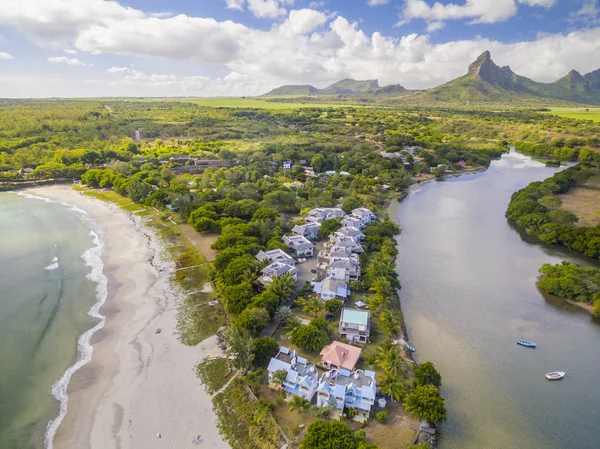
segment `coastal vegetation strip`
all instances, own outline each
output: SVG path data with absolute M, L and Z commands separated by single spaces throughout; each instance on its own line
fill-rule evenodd
M 592 311 L 594 317 L 600 319 L 600 269 L 593 267 L 577 265 L 565 261 L 558 265 L 545 264 L 540 269 L 540 278 L 538 282 L 538 287 L 544 292 L 568 299 L 568 300 L 584 304 Z
M 567 210 L 561 209 L 562 202 L 560 195 L 568 192 L 570 188 L 582 185 L 592 177 L 598 176 L 600 169 L 597 163 L 581 163 L 558 173 L 542 182 L 533 182 L 526 187 L 513 194 L 506 212 L 507 218 L 536 236 L 543 242 L 549 244 L 559 244 L 593 258 L 600 259 L 600 225 L 593 227 L 578 227 L 574 225 L 580 219 L 573 213 Z M 597 197 L 600 201 L 600 190 Z

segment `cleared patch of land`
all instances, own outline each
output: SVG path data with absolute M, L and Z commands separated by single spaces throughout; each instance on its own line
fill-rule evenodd
M 551 113 L 558 116 L 577 119 L 584 120 L 591 120 L 595 121 L 600 122 L 600 108 L 552 108 Z
M 593 227 L 600 225 L 600 176 L 594 176 L 587 180 L 582 186 L 570 189 L 566 194 L 558 195 L 562 201 L 561 208 L 575 214 L 580 220 L 574 225 L 578 226 Z

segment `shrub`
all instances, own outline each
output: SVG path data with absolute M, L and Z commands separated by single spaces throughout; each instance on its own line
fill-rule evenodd
M 382 412 L 378 412 L 376 415 L 377 420 L 381 423 L 383 423 L 386 421 L 387 421 L 388 416 L 388 412 L 386 411 L 381 411 Z

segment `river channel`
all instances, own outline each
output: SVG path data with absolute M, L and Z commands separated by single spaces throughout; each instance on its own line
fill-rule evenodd
M 558 263 L 564 260 L 586 264 L 595 262 L 557 247 L 544 246 L 511 226 L 504 216 L 511 194 L 533 181 L 546 179 L 557 171 L 518 153 L 513 152 L 492 163 L 487 171 L 413 186 L 410 194 L 403 202 L 390 205 L 390 215 L 404 229 L 398 239 L 400 253 L 397 266 L 402 285 L 401 298 L 411 343 L 417 350 L 418 361 L 433 361 L 443 377 L 442 392 L 447 399 L 448 419 L 440 428 L 440 449 L 554 448 L 599 449 L 600 443 L 600 327 L 587 312 L 557 299 L 545 298 L 536 287 L 538 268 L 545 263 Z M 550 382 L 543 377 L 549 371 L 567 371 L 567 376 L 562 381 Z M 539 347 L 530 349 L 515 345 L 518 339 L 534 340 Z

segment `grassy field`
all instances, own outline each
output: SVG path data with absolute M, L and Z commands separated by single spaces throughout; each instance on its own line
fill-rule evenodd
M 262 99 L 250 97 L 245 98 L 241 97 L 217 97 L 213 98 L 145 98 L 115 98 L 114 100 L 122 101 L 141 102 L 154 102 L 163 100 L 173 102 L 187 102 L 197 104 L 201 106 L 216 107 L 239 108 L 248 108 L 275 109 L 279 110 L 284 109 L 294 109 L 312 107 L 318 107 L 323 108 L 344 106 L 343 104 L 325 103 L 317 102 L 313 103 L 295 102 L 278 102 L 266 101 Z
M 552 108 L 551 113 L 558 116 L 577 119 L 584 120 L 591 120 L 595 121 L 600 122 L 600 108 Z
M 558 196 L 562 201 L 562 209 L 567 210 L 578 216 L 579 220 L 576 226 L 594 227 L 600 224 L 600 176 L 593 176 L 579 187 L 572 188 L 566 193 Z

